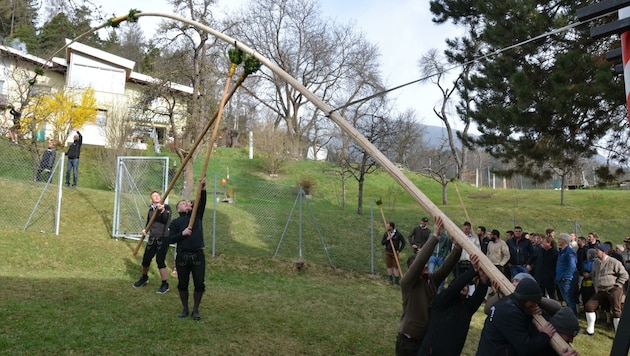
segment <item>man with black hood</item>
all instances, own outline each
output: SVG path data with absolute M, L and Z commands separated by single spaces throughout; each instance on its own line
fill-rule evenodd
M 459 355 L 463 349 L 469 328 L 471 319 L 483 301 L 487 291 L 489 279 L 479 267 L 479 257 L 473 253 L 470 257 L 473 268 L 461 275 L 450 284 L 448 288 L 437 295 L 432 304 L 428 330 L 424 338 L 418 356 L 431 355 Z M 472 296 L 468 296 L 469 286 L 478 275 L 479 283 Z M 446 334 L 444 330 L 450 330 Z
M 485 321 L 479 342 L 477 352 L 477 356 L 501 355 L 505 356 L 514 355 L 533 355 L 543 350 L 555 332 L 554 328 L 550 323 L 546 323 L 537 330 L 532 327 L 533 313 L 537 308 L 542 296 L 542 291 L 535 280 L 527 278 L 520 281 L 513 293 L 491 308 L 490 313 Z

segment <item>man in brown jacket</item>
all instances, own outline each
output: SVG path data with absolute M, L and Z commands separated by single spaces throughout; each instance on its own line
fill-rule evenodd
M 441 283 L 452 271 L 460 257 L 462 251 L 461 247 L 455 244 L 453 250 L 445 260 L 443 265 L 436 269 L 432 275 L 428 273 L 428 261 L 443 229 L 443 223 L 441 217 L 435 217 L 434 233 L 417 254 L 413 255 L 408 261 L 409 269 L 400 282 L 403 305 L 403 309 L 399 325 L 396 343 L 396 356 L 411 355 L 416 355 L 421 345 L 428 328 L 429 310 L 432 302 L 438 292 L 438 288 Z
M 594 335 L 594 327 L 596 320 L 596 311 L 600 304 L 609 306 L 613 319 L 613 324 L 616 332 L 618 326 L 621 314 L 621 300 L 623 293 L 623 287 L 629 276 L 622 263 L 614 258 L 608 256 L 609 246 L 605 244 L 598 244 L 596 248 L 596 253 L 598 258 L 594 263 L 591 275 L 595 289 L 595 293 L 585 304 L 585 312 L 587 323 L 586 333 L 589 335 Z

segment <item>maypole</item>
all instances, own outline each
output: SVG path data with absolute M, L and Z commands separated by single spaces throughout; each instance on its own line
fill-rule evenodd
M 148 16 L 169 18 L 195 27 L 204 31 L 229 44 L 234 44 L 234 46 L 257 60 L 298 91 L 314 105 L 321 110 L 347 134 L 379 164 L 426 211 L 432 215 L 441 218 L 444 226 L 454 240 L 465 250 L 470 254 L 475 254 L 479 256 L 479 265 L 492 280 L 496 281 L 501 291 L 505 295 L 511 294 L 514 290 L 514 286 L 467 237 L 456 224 L 449 219 L 434 203 L 419 190 L 411 180 L 407 177 L 381 152 L 353 126 L 331 107 L 310 91 L 281 68 L 262 55 L 246 45 L 225 34 L 200 23 L 173 14 L 157 13 L 142 13 L 132 9 L 133 13 L 110 20 L 114 26 L 129 18 L 134 22 L 140 17 Z M 554 334 L 550 341 L 552 347 L 559 353 L 570 347 L 558 334 Z M 549 323 L 540 315 L 534 315 L 534 322 L 540 326 Z

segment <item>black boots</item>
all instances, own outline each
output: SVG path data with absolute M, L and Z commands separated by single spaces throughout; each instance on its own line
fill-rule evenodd
M 203 294 L 203 292 L 201 292 L 195 291 L 193 294 L 194 304 L 193 308 L 192 317 L 195 320 L 200 320 L 199 307 Z
M 180 289 L 179 294 L 181 302 L 183 308 L 181 313 L 177 314 L 179 318 L 183 318 L 187 317 L 189 312 L 188 305 L 189 292 L 187 290 L 185 291 L 181 291 Z

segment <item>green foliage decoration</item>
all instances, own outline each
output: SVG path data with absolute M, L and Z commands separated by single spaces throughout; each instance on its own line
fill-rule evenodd
M 245 55 L 244 62 L 244 66 L 245 74 L 248 75 L 253 73 L 259 70 L 262 64 L 257 59 L 250 55 Z
M 236 48 L 232 48 L 228 50 L 228 55 L 231 63 L 235 65 L 239 65 L 243 60 L 243 53 L 240 49 Z

